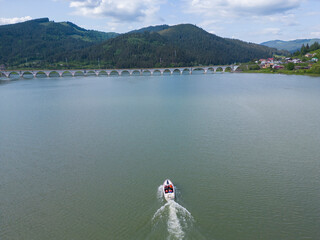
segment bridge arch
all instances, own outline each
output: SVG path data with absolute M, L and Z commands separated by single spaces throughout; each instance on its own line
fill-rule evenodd
M 223 72 L 223 68 L 219 66 L 219 67 L 216 68 L 216 72 Z
M 118 71 L 116 70 L 112 70 L 109 75 L 110 76 L 119 76 L 120 75 Z
M 21 76 L 26 79 L 30 79 L 34 77 L 33 73 L 30 71 L 27 71 L 23 72 Z
M 182 74 L 185 75 L 191 74 L 190 73 L 190 69 L 188 68 L 186 68 L 182 70 Z
M 35 75 L 36 78 L 45 78 L 49 76 L 43 71 L 38 71 Z
M 161 75 L 161 71 L 158 69 L 157 69 L 153 71 L 152 75 L 159 76 Z
M 18 72 L 14 71 L 12 72 L 11 72 L 8 74 L 8 78 L 14 78 L 15 79 L 20 77 L 20 74 Z
M 204 74 L 205 73 L 205 69 L 201 67 L 196 67 L 198 68 L 194 68 L 192 71 L 193 74 Z
M 134 69 L 131 73 L 131 75 L 136 76 L 142 75 L 141 74 L 140 70 L 135 69 L 135 71 Z
M 98 76 L 108 76 L 108 75 L 107 71 L 103 70 L 99 72 L 98 71 Z
M 174 69 L 172 72 L 173 75 L 180 75 L 181 74 L 181 70 L 179 69 Z
M 49 77 L 61 77 L 61 76 L 58 71 L 52 71 L 49 73 Z
M 209 67 L 207 70 L 207 74 L 208 73 L 210 74 L 215 73 L 215 69 L 213 67 Z
M 163 75 L 171 75 L 171 71 L 169 69 L 165 69 L 163 72 Z
M 124 70 L 121 72 L 121 76 L 130 76 L 131 75 L 129 71 L 130 70 Z
M 145 70 L 143 70 L 142 73 L 143 76 L 150 76 L 151 75 L 151 71 L 147 69 Z
M 86 72 L 86 76 L 97 76 L 97 74 L 94 70 L 90 70 Z
M 73 76 L 76 77 L 81 77 L 85 76 L 84 72 L 79 70 L 78 70 L 74 72 Z
M 231 66 L 227 66 L 226 68 L 225 66 L 224 72 L 232 72 L 232 67 Z
M 71 77 L 74 75 L 69 71 L 68 70 L 61 73 L 62 78 L 63 77 Z

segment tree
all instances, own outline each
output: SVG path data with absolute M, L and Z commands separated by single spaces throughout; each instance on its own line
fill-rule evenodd
M 316 42 L 310 46 L 310 51 L 314 51 L 320 49 L 320 46 L 318 42 Z
M 291 55 L 293 56 L 298 56 L 302 53 L 298 50 Z
M 300 51 L 302 55 L 306 54 L 307 52 L 305 45 L 303 44 L 301 48 L 301 51 Z
M 290 62 L 289 62 L 286 67 L 288 71 L 289 69 L 290 71 L 295 69 L 293 68 L 295 67 L 294 63 Z
M 308 52 L 310 49 L 308 42 L 306 46 L 306 51 Z

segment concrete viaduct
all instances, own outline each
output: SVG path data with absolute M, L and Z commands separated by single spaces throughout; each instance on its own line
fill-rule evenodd
M 120 75 L 118 76 L 127 75 L 162 75 L 166 74 L 170 75 L 175 74 L 192 74 L 193 72 L 208 73 L 224 72 L 228 70 L 233 73 L 239 66 L 235 65 L 225 65 L 221 66 L 217 66 L 197 67 L 189 67 L 167 68 L 159 68 L 137 69 L 107 69 L 85 70 L 87 69 L 72 70 L 68 69 L 64 70 L 20 70 L 0 71 L 0 76 L 9 78 L 12 77 L 21 77 L 21 78 L 30 76 L 37 77 L 49 77 L 78 76 L 103 76 Z

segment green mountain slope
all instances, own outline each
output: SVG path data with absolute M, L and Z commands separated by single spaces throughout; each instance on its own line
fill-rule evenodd
M 153 26 L 133 31 L 126 34 L 106 33 L 95 31 L 89 31 L 69 22 L 55 23 L 46 18 L 16 24 L 0 26 L 0 65 L 4 64 L 10 68 L 130 68 L 184 66 L 230 64 L 237 62 L 246 62 L 256 58 L 263 58 L 270 57 L 275 53 L 279 54 L 283 52 L 257 44 L 248 43 L 238 40 L 223 38 L 207 32 L 202 29 L 190 24 L 182 24 L 171 27 L 167 25 Z
M 190 24 L 180 24 L 159 32 L 163 36 L 167 38 L 170 42 L 179 47 L 186 50 L 190 54 L 195 57 L 196 62 L 203 65 L 216 64 L 228 64 L 236 62 L 246 62 L 256 58 L 273 56 L 272 55 L 278 51 L 273 49 L 256 44 L 248 43 L 238 40 L 223 38 L 207 32 L 202 29 Z
M 109 33 L 87 30 L 79 27 L 72 23 L 68 22 L 55 23 L 47 18 L 42 18 L 21 23 L 9 25 L 0 26 L 0 64 L 4 63 L 8 66 L 14 65 L 17 66 L 22 63 L 34 61 L 38 62 L 45 61 L 50 61 L 54 60 L 56 55 L 62 52 L 67 52 L 88 47 L 116 36 L 116 33 Z
M 124 34 L 100 44 L 83 50 L 76 51 L 70 55 L 70 59 L 78 64 L 93 65 L 99 60 L 104 68 L 136 68 L 174 66 L 185 66 L 192 65 L 194 58 L 186 53 L 186 51 L 175 48 L 166 38 L 155 32 L 146 32 L 142 33 L 136 33 Z M 63 59 L 64 55 L 60 57 Z M 178 52 L 178 54 L 174 53 Z
M 286 50 L 293 53 L 294 52 L 300 49 L 303 44 L 305 45 L 309 44 L 309 46 L 313 44 L 315 42 L 319 42 L 320 44 L 320 39 L 296 39 L 298 40 L 285 41 L 277 40 L 265 42 L 261 43 L 261 45 L 267 46 L 269 47 L 276 48 L 280 50 Z
M 104 68 L 114 67 L 119 68 L 150 67 L 187 66 L 219 64 L 231 64 L 235 62 L 246 62 L 256 58 L 263 58 L 270 57 L 275 53 L 280 53 L 276 49 L 272 49 L 261 45 L 243 42 L 239 40 L 229 39 L 222 38 L 207 32 L 202 29 L 190 24 L 181 24 L 164 29 L 156 32 L 151 28 L 151 32 L 145 31 L 142 33 L 139 32 L 124 34 L 93 47 L 77 51 L 69 57 L 80 65 L 82 61 L 87 61 L 86 65 L 94 64 L 99 60 Z M 61 60 L 65 57 L 61 55 Z

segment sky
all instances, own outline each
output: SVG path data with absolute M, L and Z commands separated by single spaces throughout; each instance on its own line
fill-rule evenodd
M 47 17 L 52 21 L 58 22 L 69 21 L 83 28 L 108 32 L 124 33 L 131 30 L 149 26 L 166 24 L 173 25 L 184 23 L 194 24 L 213 34 L 223 37 L 240 39 L 249 42 L 259 43 L 271 40 L 289 40 L 309 38 L 320 38 L 320 0 L 0 0 L 0 25 L 15 23 L 38 18 Z

